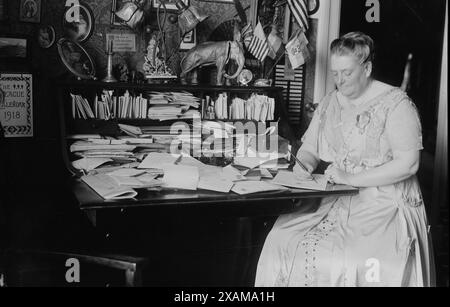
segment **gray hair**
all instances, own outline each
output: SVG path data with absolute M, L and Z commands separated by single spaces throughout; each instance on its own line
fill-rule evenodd
M 362 64 L 370 61 L 371 63 L 374 59 L 374 43 L 371 37 L 361 32 L 350 32 L 333 41 L 330 46 L 330 50 L 332 55 L 353 55 L 359 60 L 360 64 Z

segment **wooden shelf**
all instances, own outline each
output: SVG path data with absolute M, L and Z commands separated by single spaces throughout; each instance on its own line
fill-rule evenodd
M 68 88 L 81 88 L 86 89 L 86 88 L 117 89 L 127 89 L 161 91 L 176 91 L 199 92 L 218 92 L 222 91 L 227 92 L 240 92 L 244 93 L 253 92 L 275 92 L 282 91 L 283 87 L 277 87 L 273 86 L 269 87 L 241 86 L 217 86 L 204 84 L 194 85 L 170 84 L 155 84 L 141 83 L 141 84 L 121 82 L 107 83 L 99 81 L 85 80 L 87 81 L 57 81 L 57 86 Z

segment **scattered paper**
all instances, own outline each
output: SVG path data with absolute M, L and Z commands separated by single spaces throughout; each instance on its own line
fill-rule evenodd
M 138 167 L 139 168 L 157 168 L 161 169 L 163 164 L 173 164 L 177 161 L 180 156 L 178 155 L 174 155 L 167 153 L 150 152 L 147 156 Z
M 231 189 L 233 185 L 232 181 L 226 178 L 218 176 L 203 176 L 202 178 L 201 176 L 198 185 L 198 189 L 201 189 L 215 191 L 224 193 L 228 193 Z
M 137 192 L 131 188 L 127 187 L 122 187 L 116 183 L 114 179 L 107 175 L 103 174 L 94 175 L 82 176 L 81 179 L 83 181 L 93 189 L 98 194 L 105 199 L 123 199 L 132 198 L 136 196 Z
M 296 177 L 293 172 L 287 171 L 279 171 L 275 178 L 270 182 L 272 183 L 294 188 L 302 189 L 319 190 L 323 191 L 327 189 L 327 179 L 325 175 L 319 174 L 313 174 L 315 181 L 311 179 L 304 179 Z
M 77 169 L 84 170 L 88 172 L 92 170 L 105 163 L 113 161 L 112 159 L 106 158 L 83 158 L 72 162 L 72 165 Z
M 197 167 L 177 165 L 163 164 L 162 168 L 164 172 L 164 176 L 162 179 L 166 187 L 171 188 L 183 189 L 192 190 L 196 190 L 198 185 L 199 177 L 199 172 Z
M 282 191 L 287 189 L 281 186 L 268 183 L 264 181 L 238 181 L 240 182 L 236 182 L 231 190 L 236 193 L 240 195 L 256 193 L 262 192 L 277 191 Z
M 144 170 L 140 170 L 133 168 L 123 168 L 115 170 L 112 172 L 107 174 L 111 176 L 128 177 L 132 177 L 140 175 L 146 173 L 146 171 Z

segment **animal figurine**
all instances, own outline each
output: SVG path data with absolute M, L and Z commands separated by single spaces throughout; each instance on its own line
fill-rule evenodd
M 245 60 L 243 45 L 240 31 L 235 24 L 234 31 L 233 41 L 222 41 L 218 42 L 208 41 L 199 44 L 188 51 L 181 61 L 181 71 L 180 78 L 182 83 L 186 84 L 189 78 L 192 84 L 197 84 L 197 69 L 201 67 L 215 65 L 217 68 L 217 72 L 216 85 L 223 85 L 223 77 L 229 79 L 233 79 L 237 78 L 244 66 Z M 235 73 L 230 76 L 225 71 L 225 66 L 230 60 L 233 60 L 237 63 L 238 67 Z

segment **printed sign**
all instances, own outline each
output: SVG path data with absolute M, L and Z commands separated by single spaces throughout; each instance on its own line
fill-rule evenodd
M 33 98 L 32 93 L 32 74 L 0 74 L 0 120 L 5 132 L 5 137 L 33 137 L 33 107 L 32 102 Z
M 110 33 L 106 34 L 106 46 L 110 46 L 110 42 L 112 39 L 113 43 L 113 47 L 112 51 L 115 52 L 136 52 L 136 36 L 135 34 L 125 33 L 115 34 L 117 33 Z

